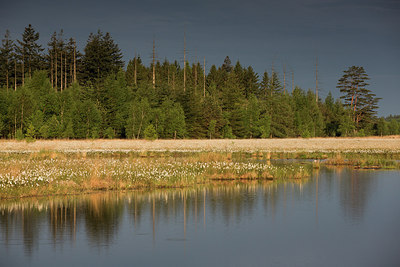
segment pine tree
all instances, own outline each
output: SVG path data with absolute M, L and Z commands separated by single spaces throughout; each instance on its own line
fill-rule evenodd
M 341 97 L 344 101 L 345 106 L 347 106 L 351 110 L 352 114 L 352 119 L 354 123 L 357 130 L 361 128 L 364 124 L 370 122 L 370 121 L 376 113 L 377 105 L 379 98 L 368 89 L 365 87 L 368 85 L 367 80 L 369 80 L 368 76 L 365 71 L 363 67 L 352 66 L 345 70 L 343 76 L 339 79 L 337 87 L 343 95 Z

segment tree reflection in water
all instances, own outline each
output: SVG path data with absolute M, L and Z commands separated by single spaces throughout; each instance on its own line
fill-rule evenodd
M 276 182 L 268 181 L 251 181 L 240 183 L 227 182 L 203 187 L 179 189 L 169 189 L 150 191 L 135 191 L 122 193 L 110 192 L 76 196 L 44 198 L 34 198 L 18 200 L 0 201 L 0 235 L 5 247 L 12 245 L 18 240 L 23 243 L 27 256 L 31 254 L 39 243 L 40 233 L 48 232 L 53 246 L 67 242 L 74 243 L 77 237 L 77 233 L 85 233 L 90 246 L 108 246 L 118 235 L 118 231 L 125 217 L 136 233 L 141 234 L 142 223 L 151 223 L 153 242 L 157 241 L 157 230 L 161 224 L 182 224 L 183 241 L 188 231 L 196 230 L 199 224 L 206 229 L 208 223 L 220 220 L 227 226 L 238 223 L 244 218 L 251 218 L 257 210 L 264 210 L 266 215 L 273 219 L 278 212 L 286 214 L 287 206 L 299 201 L 311 200 L 315 208 L 316 221 L 318 224 L 318 198 L 321 194 L 334 195 L 338 189 L 340 204 L 345 215 L 351 218 L 361 219 L 372 186 L 373 176 L 368 172 L 361 172 L 349 170 L 329 169 L 311 179 Z

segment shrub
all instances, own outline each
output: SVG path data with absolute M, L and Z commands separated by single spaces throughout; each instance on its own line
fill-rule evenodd
M 145 139 L 150 140 L 154 140 L 158 138 L 157 132 L 156 131 L 153 125 L 151 124 L 149 125 L 148 125 L 144 131 L 144 133 Z
M 24 135 L 21 129 L 18 129 L 16 132 L 16 139 L 19 140 L 23 140 L 25 136 Z

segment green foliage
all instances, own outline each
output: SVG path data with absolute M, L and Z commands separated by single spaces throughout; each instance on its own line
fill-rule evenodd
M 0 112 L 0 137 L 3 137 L 4 135 L 4 133 L 3 133 L 6 128 L 6 125 L 3 118 L 3 114 L 2 116 Z
M 109 127 L 105 130 L 104 134 L 104 138 L 105 137 L 109 139 L 113 139 L 115 134 L 114 135 L 114 130 L 110 127 Z
M 122 54 L 118 46 L 112 39 L 109 33 L 103 34 L 100 30 L 95 34 L 91 33 L 87 42 L 86 46 L 84 50 L 85 54 L 83 58 L 83 63 L 84 69 L 83 71 L 85 80 L 92 82 L 94 84 L 98 84 L 99 82 L 110 74 L 114 73 L 115 74 L 122 68 L 124 64 L 122 60 Z
M 31 142 L 35 141 L 36 133 L 35 128 L 32 123 L 31 123 L 28 128 L 25 136 L 27 142 Z
M 369 78 L 365 71 L 363 67 L 352 66 L 345 70 L 343 76 L 339 79 L 337 88 L 339 88 L 341 93 L 344 94 L 340 98 L 344 100 L 345 107 L 346 106 L 352 110 L 352 119 L 355 124 L 356 130 L 360 129 L 368 123 L 373 119 L 375 114 L 378 107 L 377 104 L 380 99 L 368 89 L 365 87 L 369 85 L 367 82 Z
M 215 137 L 216 123 L 218 122 L 215 120 L 211 120 L 209 125 L 208 130 L 209 138 L 211 139 Z
M 20 141 L 24 139 L 25 137 L 25 136 L 22 131 L 23 130 L 19 129 L 16 131 L 16 139 Z
M 153 125 L 151 124 L 149 124 L 144 131 L 144 136 L 146 140 L 154 140 L 158 138 L 157 132 L 156 131 Z
M 229 139 L 233 139 L 237 138 L 233 135 L 232 130 L 233 129 L 229 126 L 227 125 L 226 124 L 222 130 L 223 134 L 223 138 Z
M 185 62 L 186 88 L 183 87 L 184 74 L 183 67 L 178 61 L 155 62 L 155 86 L 152 81 L 153 68 L 142 63 L 140 55 L 131 60 L 124 72 L 121 50 L 108 33 L 104 34 L 100 31 L 89 36 L 83 55 L 77 51 L 74 39 L 65 40 L 62 31 L 51 36 L 46 53 L 38 43 L 39 35 L 30 24 L 24 31 L 21 40 L 14 42 L 7 31 L 0 50 L 0 95 L 0 137 L 20 138 L 24 132 L 30 138 L 146 138 L 145 130 L 153 127 L 158 138 L 247 138 L 341 136 L 400 134 L 400 121 L 398 115 L 381 120 L 375 117 L 378 99 L 367 87 L 368 76 L 363 68 L 354 66 L 345 71 L 337 86 L 341 90 L 343 103 L 329 94 L 324 101 L 316 101 L 315 93 L 296 87 L 291 94 L 284 91 L 277 71 L 266 72 L 260 77 L 251 66 L 243 67 L 239 61 L 233 66 L 228 56 L 220 66 L 212 65 L 203 80 L 203 67 L 198 61 L 192 64 Z M 17 90 L 13 90 L 14 60 L 17 64 Z M 61 53 L 68 69 L 61 74 Z M 76 64 L 77 81 L 74 81 L 73 68 Z M 61 91 L 61 77 L 64 85 Z M 65 73 L 68 78 L 65 86 Z M 58 66 L 56 74 L 54 65 Z
M 341 117 L 340 120 L 340 124 L 338 130 L 338 131 L 342 137 L 346 137 L 354 135 L 355 128 L 354 123 L 351 117 L 351 111 L 347 110 L 346 111 Z
M 63 137 L 67 139 L 73 138 L 74 136 L 73 125 L 72 121 L 69 121 L 66 125 L 66 127 L 63 133 Z

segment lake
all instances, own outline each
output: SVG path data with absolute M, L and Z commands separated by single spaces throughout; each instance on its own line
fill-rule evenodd
M 74 196 L 37 198 L 0 201 L 0 266 L 202 266 L 400 266 L 400 171 L 356 170 L 345 168 L 322 168 L 313 172 L 312 178 L 283 181 L 266 181 L 224 182 L 184 189 L 167 189 L 151 191 L 109 192 Z

